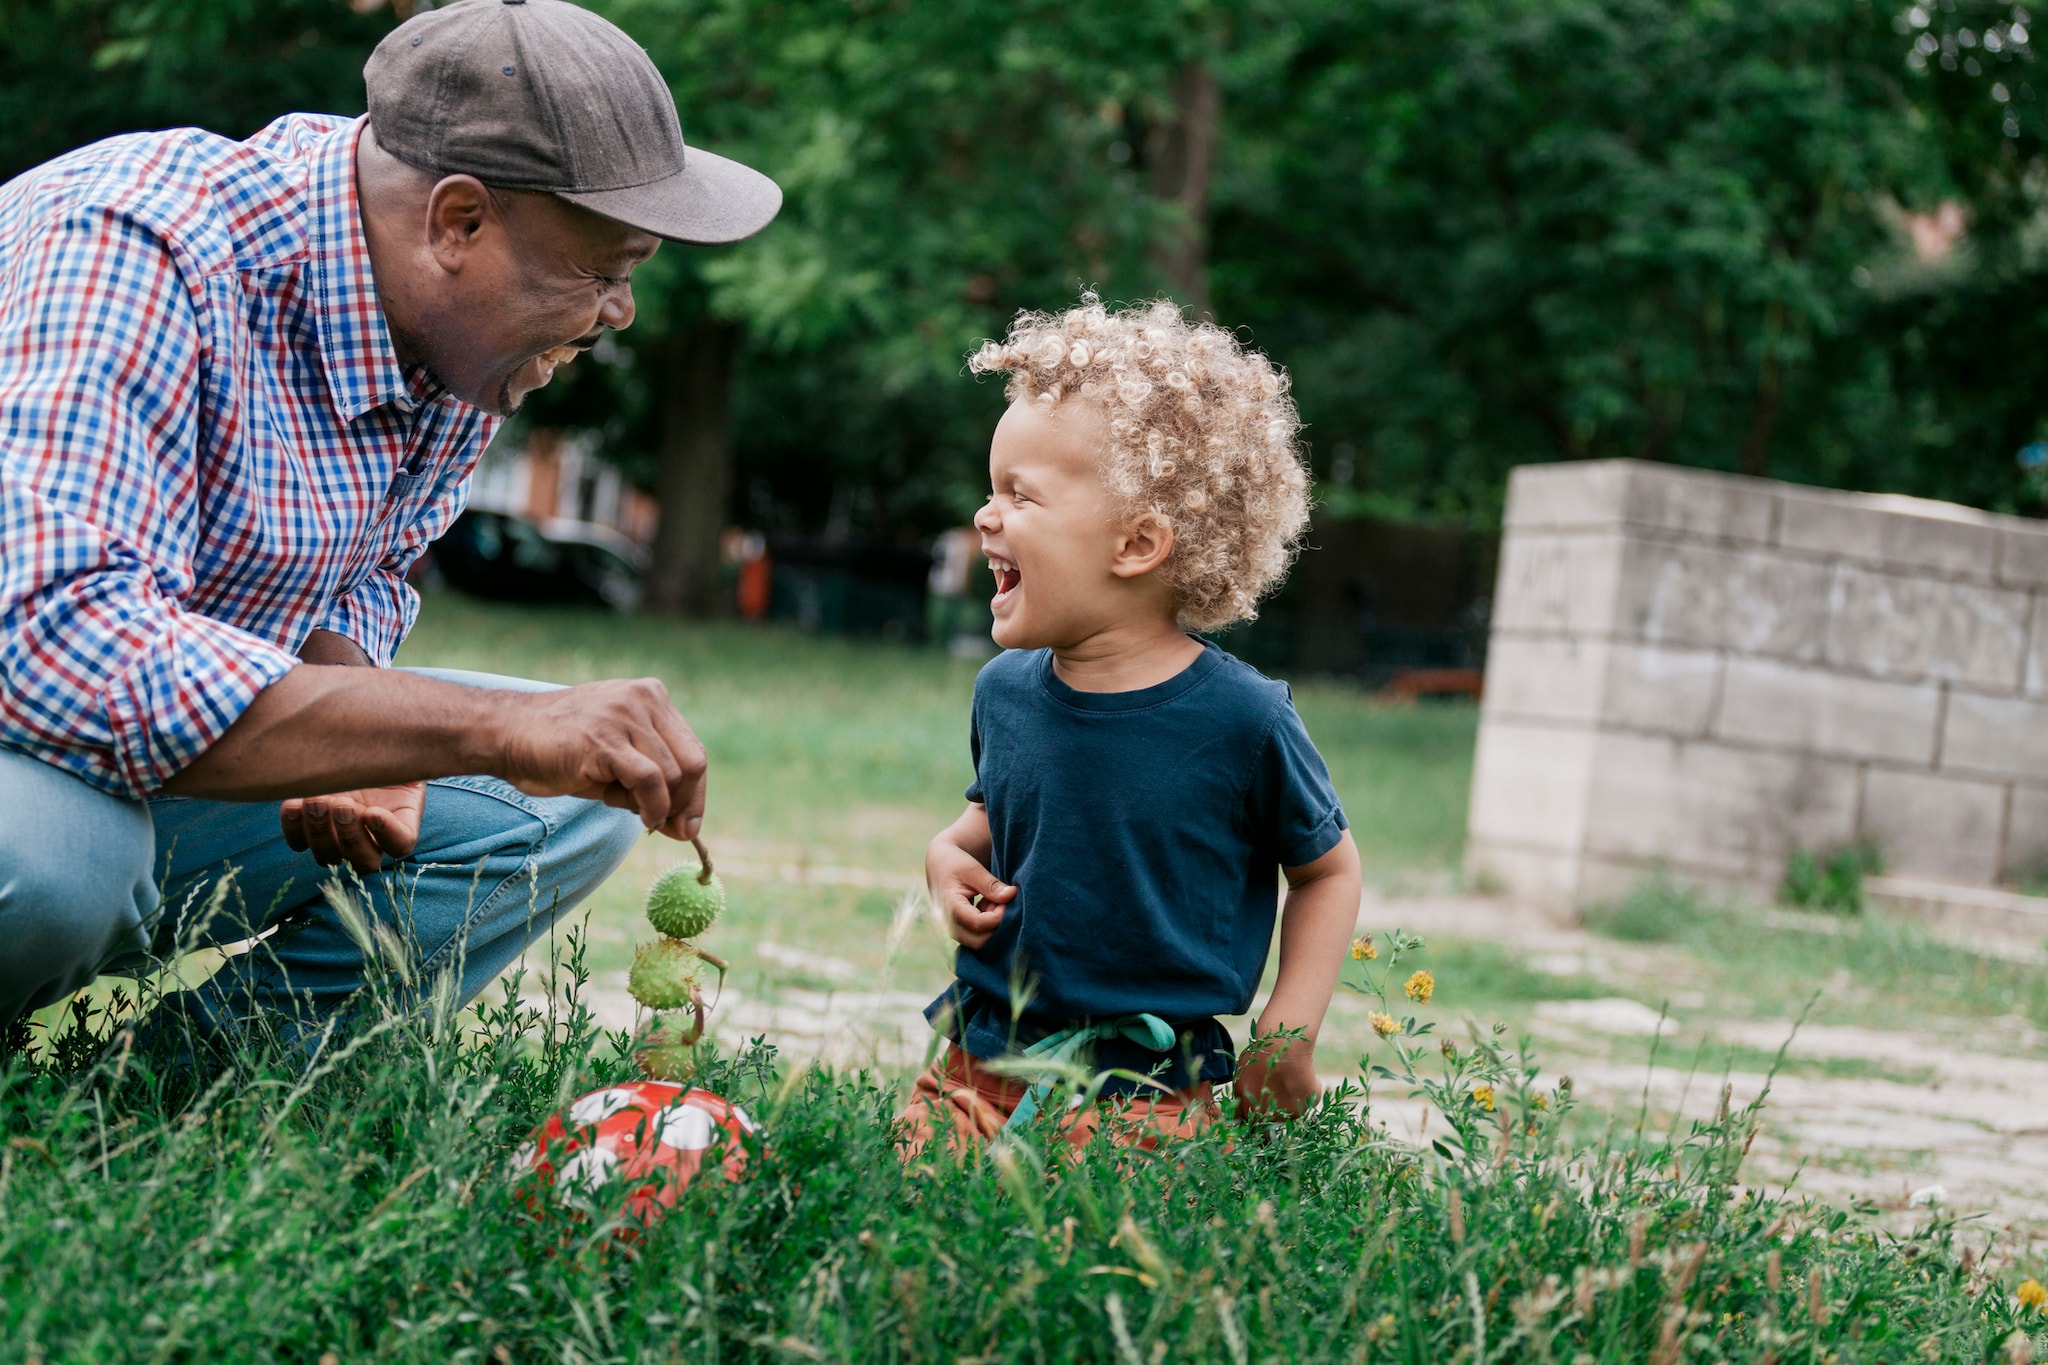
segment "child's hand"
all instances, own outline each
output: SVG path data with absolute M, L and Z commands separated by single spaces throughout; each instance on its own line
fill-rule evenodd
M 1301 1113 L 1320 1087 L 1315 1073 L 1313 1043 L 1305 1038 L 1257 1039 L 1240 1060 L 1233 1088 L 1241 1105 L 1251 1113 L 1263 1116 L 1295 1117 Z
M 1006 904 L 1015 897 L 1017 888 L 999 881 L 980 860 L 941 835 L 929 844 L 926 863 L 927 886 L 934 901 L 945 914 L 948 932 L 968 949 L 978 949 L 987 942 L 1001 922 Z

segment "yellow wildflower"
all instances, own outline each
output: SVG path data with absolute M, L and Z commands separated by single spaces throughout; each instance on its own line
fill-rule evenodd
M 1404 988 L 1408 997 L 1418 1003 L 1426 1003 L 1430 1000 L 1435 984 L 1433 974 L 1427 970 L 1417 970 L 1408 978 Z
M 1474 1087 L 1471 1093 L 1473 1101 L 1487 1112 L 1494 1112 L 1496 1108 L 1496 1096 L 1494 1088 L 1489 1084 L 1479 1084 Z
M 1457 1060 L 1457 1050 L 1455 1042 L 1448 1038 L 1440 1040 L 1439 1049 L 1442 1055 L 1448 1060 L 1453 1061 Z
M 1548 1109 L 1548 1101 L 1546 1096 L 1539 1094 L 1533 1097 L 1533 1108 L 1538 1111 L 1543 1111 Z
M 1356 961 L 1366 961 L 1375 960 L 1378 956 L 1378 951 L 1370 935 L 1354 937 L 1350 950 L 1350 957 Z
M 1383 1039 L 1388 1038 L 1400 1032 L 1402 1028 L 1402 1024 L 1386 1012 L 1374 1011 L 1369 1014 L 1368 1021 L 1376 1034 Z
M 2031 1309 L 2038 1312 L 2048 1307 L 2048 1288 L 2038 1281 L 2030 1278 L 2024 1281 L 2016 1289 L 2016 1299 L 2022 1309 Z

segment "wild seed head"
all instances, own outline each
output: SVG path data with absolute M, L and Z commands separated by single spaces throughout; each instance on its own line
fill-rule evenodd
M 1418 1003 L 1427 1003 L 1433 994 L 1435 983 L 1433 975 L 1429 970 L 1417 970 L 1406 981 L 1404 988 L 1407 997 Z

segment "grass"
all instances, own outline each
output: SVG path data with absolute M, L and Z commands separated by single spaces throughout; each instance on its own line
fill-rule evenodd
M 1908 922 L 1879 915 L 1800 915 L 1762 909 L 1739 899 L 1715 899 L 1652 877 L 1614 904 L 1587 912 L 1587 927 L 1623 941 L 1671 945 L 1684 950 L 1703 974 L 1707 992 L 1724 1012 L 1763 1018 L 1791 1017 L 1819 988 L 1827 993 L 1826 1020 L 1896 1026 L 1900 1000 L 1913 999 L 1920 1018 L 1943 1017 L 1967 1026 L 1990 1019 L 2015 1018 L 2048 1028 L 2048 976 L 2036 964 L 1980 955 Z
M 574 1362 L 860 1360 L 1028 1362 L 1309 1361 L 1982 1360 L 2042 1320 L 1988 1280 L 1940 1217 L 1895 1237 L 1848 1211 L 1758 1195 L 1740 1177 L 1754 1110 L 1664 1133 L 1622 1132 L 1594 1148 L 1561 1147 L 1554 1134 L 1570 1097 L 1530 1090 L 1521 1058 L 1471 1048 L 1424 1078 L 1447 1116 L 1435 1147 L 1421 1152 L 1380 1138 L 1354 1089 L 1281 1129 L 1225 1122 L 1161 1155 L 1097 1145 L 1070 1163 L 1045 1125 L 987 1160 L 897 1162 L 886 1121 L 896 1094 L 873 1076 L 783 1066 L 767 1048 L 707 1060 L 702 1082 L 752 1107 L 767 1131 L 738 1185 L 700 1181 L 652 1228 L 627 1225 L 604 1190 L 561 1199 L 513 1170 L 528 1132 L 571 1095 L 626 1076 L 622 1038 L 601 1035 L 577 1006 L 580 945 L 571 941 L 567 989 L 550 1014 L 520 1004 L 516 986 L 474 1014 L 368 1012 L 355 1041 L 311 1070 L 254 1044 L 203 1087 L 89 1019 L 34 1066 L 17 1058 L 0 1081 L 0 1358 L 39 1362 L 213 1361 Z M 1383 1088 L 1437 1057 L 1427 1045 L 1378 1052 Z
M 623 1035 L 604 1035 L 583 1006 L 641 937 L 640 892 L 681 850 L 646 840 L 557 948 L 570 955 L 566 995 L 515 980 L 473 1012 L 379 1013 L 313 1071 L 257 1039 L 206 1086 L 125 1040 L 116 1017 L 92 1014 L 30 1059 L 0 1062 L 0 1359 L 35 1361 L 716 1361 L 733 1360 L 1298 1361 L 1991 1360 L 2015 1330 L 2040 1330 L 1942 1216 L 1902 1232 L 1853 1210 L 1763 1195 L 1741 1173 L 1755 1109 L 1659 1128 L 1572 1109 L 1568 1095 L 1535 1091 L 1536 1060 L 1502 1048 L 1483 1026 L 1446 1061 L 1432 1032 L 1613 990 L 1585 976 L 1538 971 L 1498 943 L 1442 938 L 1418 958 L 1440 982 L 1431 1002 L 1400 1004 L 1404 1033 L 1376 1040 L 1367 1013 L 1387 1002 L 1340 991 L 1329 1031 L 1366 1054 L 1354 1084 L 1284 1129 L 1227 1121 L 1164 1157 L 1096 1148 L 1074 1163 L 1048 1158 L 1050 1132 L 987 1161 L 898 1163 L 887 1130 L 901 1078 L 885 1071 L 821 1071 L 754 1046 L 707 1057 L 702 1081 L 761 1115 L 769 1137 L 739 1186 L 699 1183 L 661 1223 L 622 1242 L 617 1205 L 520 1190 L 510 1167 L 534 1127 L 570 1097 L 629 1074 Z M 496 606 L 437 596 L 401 660 L 556 679 L 652 674 L 666 681 L 714 756 L 710 839 L 734 892 L 716 944 L 735 960 L 737 992 L 852 989 L 936 990 L 948 971 L 940 942 L 891 933 L 930 832 L 956 812 L 968 775 L 965 735 L 973 666 L 928 653 L 730 626 L 690 627 Z M 1980 1012 L 2038 1009 L 2040 989 L 2020 973 L 1852 916 L 1827 935 L 1765 930 L 1752 911 L 1711 907 L 1653 888 L 1604 927 L 1698 963 L 1703 979 L 1763 1014 L 1795 1010 L 1816 979 L 1854 971 L 1857 992 L 1936 984 Z M 1460 853 L 1474 714 L 1468 707 L 1377 709 L 1339 684 L 1299 683 L 1296 694 L 1379 882 L 1444 884 Z M 1420 1090 L 1437 1106 L 1431 1147 L 1390 1141 L 1365 1100 Z M 1778 1060 L 1728 1047 L 1713 1065 L 1768 1072 Z

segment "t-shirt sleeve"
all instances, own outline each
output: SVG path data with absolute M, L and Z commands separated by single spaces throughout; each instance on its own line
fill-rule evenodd
M 1250 808 L 1255 827 L 1266 831 L 1282 867 L 1299 867 L 1315 861 L 1337 845 L 1349 824 L 1333 788 L 1326 765 L 1289 700 L 1282 704 L 1267 729 L 1254 772 Z

